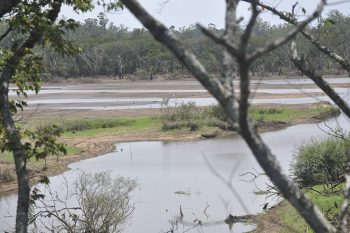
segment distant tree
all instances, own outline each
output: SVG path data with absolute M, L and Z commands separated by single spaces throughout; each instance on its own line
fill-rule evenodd
M 105 14 L 102 12 L 101 11 L 97 17 L 99 19 L 98 23 L 100 27 L 104 30 L 108 29 L 107 28 L 108 21 L 109 21 Z

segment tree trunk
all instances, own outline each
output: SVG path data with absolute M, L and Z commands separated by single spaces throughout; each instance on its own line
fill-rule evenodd
M 6 66 L 3 71 L 1 75 L 0 90 L 0 103 L 1 119 L 3 123 L 5 129 L 5 133 L 7 137 L 10 151 L 13 152 L 15 163 L 17 177 L 18 187 L 18 197 L 16 217 L 16 233 L 27 233 L 28 217 L 29 210 L 30 192 L 29 181 L 28 176 L 28 172 L 26 168 L 26 157 L 24 149 L 22 144 L 20 135 L 15 125 L 10 109 L 8 94 L 9 81 L 13 73 L 13 68 L 9 66 Z M 13 64 L 10 61 L 9 64 Z

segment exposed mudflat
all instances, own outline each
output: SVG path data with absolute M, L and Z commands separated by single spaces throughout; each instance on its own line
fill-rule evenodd
M 159 106 L 162 98 L 170 98 L 180 101 L 184 99 L 193 100 L 200 106 L 204 106 L 214 103 L 209 95 L 196 80 L 163 81 L 140 81 L 136 82 L 115 80 L 86 84 L 45 84 L 42 93 L 36 95 L 29 93 L 28 108 L 22 113 L 24 121 L 60 118 L 91 118 L 115 116 L 128 116 L 155 115 L 160 113 Z M 63 142 L 82 149 L 79 154 L 60 157 L 59 163 L 55 161 L 56 157 L 50 157 L 48 161 L 49 167 L 44 171 L 39 168 L 33 167 L 30 174 L 32 183 L 36 182 L 41 175 L 52 175 L 60 173 L 67 169 L 67 165 L 73 162 L 100 155 L 113 151 L 115 142 L 144 141 L 186 141 L 197 140 L 201 138 L 200 134 L 181 135 L 163 134 L 152 130 L 147 131 L 121 134 L 63 138 Z M 262 105 L 266 107 L 287 105 L 294 108 L 307 108 L 327 99 L 319 90 L 319 89 L 308 80 L 297 78 L 286 80 L 282 79 L 254 80 L 252 84 L 252 103 Z M 288 169 L 292 156 L 292 152 L 295 148 L 295 142 L 301 143 L 311 136 L 312 131 L 320 134 L 318 127 L 311 124 L 290 127 L 283 130 L 262 134 L 273 147 L 273 151 L 278 155 L 284 170 Z M 330 116 L 322 116 L 298 119 L 290 124 L 279 125 L 278 123 L 263 127 L 263 130 L 268 131 L 284 128 L 291 125 L 312 123 L 322 121 Z M 333 78 L 329 80 L 331 84 L 341 96 L 347 97 L 350 84 L 350 78 Z M 258 219 L 259 232 L 274 232 L 278 227 L 279 221 L 266 218 Z M 16 190 L 16 183 L 14 181 L 1 186 L 1 193 Z M 202 143 L 208 142 L 212 149 L 215 145 L 208 139 Z M 249 150 L 243 149 L 241 154 L 250 154 Z M 10 167 L 10 164 L 0 163 L 1 167 Z M 233 141 L 245 144 L 237 137 Z M 232 141 L 227 145 L 231 152 Z M 277 223 L 267 225 L 269 221 Z M 172 189 L 171 195 L 177 189 Z M 234 160 L 235 156 L 228 157 Z M 340 124 L 345 125 L 345 120 Z M 11 98 L 17 98 L 13 94 Z M 247 155 L 241 158 L 246 159 Z
M 171 98 L 178 105 L 184 102 L 194 101 L 198 106 L 204 106 L 217 103 L 205 89 L 204 89 L 198 81 L 190 79 L 188 80 L 133 81 L 123 80 L 104 80 L 100 82 L 90 83 L 86 84 L 82 83 L 44 84 L 41 92 L 37 95 L 29 92 L 27 101 L 29 105 L 22 114 L 26 120 L 50 117 L 61 118 L 73 117 L 126 116 L 152 115 L 159 114 L 159 109 L 164 98 Z M 252 91 L 251 100 L 253 104 L 299 104 L 314 103 L 328 99 L 317 86 L 307 79 L 303 78 L 275 79 L 257 79 L 252 81 L 251 87 Z M 347 96 L 350 85 L 350 78 L 326 78 L 339 94 L 343 96 Z M 235 89 L 238 89 L 238 82 L 234 81 Z M 12 92 L 12 98 L 19 98 Z

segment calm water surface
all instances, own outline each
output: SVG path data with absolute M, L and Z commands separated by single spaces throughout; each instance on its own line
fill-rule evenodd
M 125 228 L 125 232 L 129 233 L 148 232 L 166 232 L 170 227 L 168 221 L 179 214 L 179 206 L 181 205 L 185 216 L 185 220 L 190 222 L 197 218 L 203 221 L 214 222 L 224 219 L 229 213 L 236 215 L 260 212 L 266 202 L 272 203 L 277 200 L 266 199 L 265 195 L 257 195 L 253 193 L 265 187 L 266 177 L 262 176 L 253 183 L 247 182 L 252 176 L 239 176 L 246 172 L 256 170 L 261 173 L 260 167 L 243 141 L 238 137 L 227 139 L 205 140 L 190 142 L 144 142 L 122 143 L 116 145 L 116 151 L 105 155 L 71 164 L 71 169 L 63 174 L 51 178 L 51 187 L 55 190 L 61 190 L 66 178 L 70 186 L 80 172 L 87 172 L 110 171 L 112 176 L 122 175 L 136 179 L 139 185 L 132 198 L 136 206 L 134 214 Z M 327 136 L 314 123 L 294 126 L 278 131 L 264 133 L 263 137 L 279 160 L 285 172 L 288 173 L 290 165 L 293 159 L 293 155 L 298 146 L 314 138 L 321 138 Z M 0 198 L 0 228 L 2 232 L 15 222 L 13 216 L 15 212 L 16 195 L 9 195 Z M 235 170 L 232 182 L 240 197 L 235 196 L 213 175 L 204 159 L 204 155 L 208 160 L 210 165 L 223 176 L 228 178 L 233 170 Z M 204 232 L 230 232 L 226 224 L 215 224 L 204 228 Z M 340 126 L 349 130 L 349 122 L 342 115 L 327 123 L 333 126 Z M 234 227 L 234 232 L 245 232 L 253 227 L 237 223 Z M 208 202 L 209 207 L 206 212 L 209 217 L 203 212 Z M 177 191 L 184 191 L 186 195 L 176 194 Z M 239 198 L 245 203 L 244 207 Z
M 268 199 L 263 195 L 254 195 L 259 188 L 263 189 L 268 179 L 264 176 L 260 176 L 255 182 L 247 182 L 253 177 L 248 175 L 240 176 L 247 172 L 263 172 L 241 137 L 227 139 L 204 140 L 192 142 L 144 142 L 122 143 L 116 145 L 116 151 L 94 158 L 71 164 L 70 170 L 58 176 L 51 177 L 51 186 L 53 190 L 61 191 L 65 184 L 66 179 L 70 187 L 79 174 L 86 172 L 110 171 L 112 176 L 126 176 L 136 179 L 139 185 L 132 198 L 136 208 L 133 216 L 125 227 L 125 233 L 154 232 L 167 232 L 170 228 L 169 220 L 179 215 L 179 206 L 182 206 L 185 221 L 191 222 L 196 218 L 212 223 L 222 220 L 228 215 L 254 214 L 261 211 L 263 206 L 266 202 L 273 203 L 278 200 Z M 298 147 L 314 138 L 322 138 L 328 136 L 318 128 L 325 128 L 322 124 L 318 126 L 314 124 L 303 124 L 276 131 L 262 134 L 264 140 L 269 145 L 279 161 L 283 169 L 287 174 L 293 159 L 293 155 Z M 113 109 L 138 108 L 155 108 L 160 106 L 161 98 L 141 98 L 139 99 L 86 99 L 38 100 L 38 102 L 28 102 L 32 105 L 58 103 L 64 104 L 116 102 L 124 103 L 128 106 L 106 106 Z M 14 219 L 17 195 L 13 194 L 0 197 L 0 232 L 10 229 L 14 224 Z M 307 103 L 330 99 L 326 97 L 316 97 L 311 97 L 288 99 L 255 99 L 252 103 Z M 228 180 L 233 171 L 232 183 L 239 196 L 234 195 L 210 170 L 204 156 L 212 168 Z M 217 103 L 213 98 L 181 98 L 173 101 L 195 101 L 198 107 Z M 341 115 L 335 119 L 328 121 L 328 125 L 349 130 L 349 122 Z M 215 224 L 204 228 L 204 232 L 230 232 L 226 224 Z M 253 226 L 235 223 L 232 232 L 244 232 L 250 230 Z M 72 106 L 73 109 L 84 108 L 102 110 L 107 107 L 85 106 Z M 343 97 L 348 97 L 347 89 L 339 89 Z M 274 84 L 279 84 L 279 80 L 263 81 Z M 283 93 L 287 90 L 281 89 L 274 92 Z M 185 192 L 186 195 L 174 193 L 179 191 Z M 208 204 L 207 214 L 203 212 Z M 47 92 L 54 92 L 59 90 L 54 89 Z M 270 90 L 264 91 L 271 94 Z M 330 81 L 338 82 L 338 79 Z

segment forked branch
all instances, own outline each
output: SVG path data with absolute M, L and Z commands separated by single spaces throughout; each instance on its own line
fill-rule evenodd
M 350 62 L 349 62 L 341 56 L 335 51 L 324 45 L 313 35 L 307 30 L 305 29 L 300 31 L 303 36 L 307 39 L 320 51 L 329 57 L 337 62 L 348 72 L 348 73 L 350 77 Z M 296 18 L 292 17 L 291 16 L 290 14 L 286 14 L 280 11 L 275 8 L 263 3 L 259 1 L 257 4 L 261 7 L 280 17 L 283 20 L 293 25 L 297 26 L 299 23 Z M 248 2 L 252 2 L 252 0 L 244 0 L 242 1 Z
M 292 53 L 292 60 L 295 65 L 302 73 L 308 77 L 321 89 L 322 89 L 325 94 L 330 98 L 331 98 L 334 103 L 350 118 L 350 109 L 348 105 L 338 94 L 322 77 L 322 76 L 318 74 L 313 70 L 308 69 L 306 65 L 306 63 L 299 55 L 297 50 L 297 46 L 295 40 L 292 43 L 291 47 Z
M 262 141 L 253 124 L 249 121 L 248 113 L 249 104 L 248 100 L 249 96 L 249 78 L 248 71 L 252 62 L 262 55 L 280 46 L 293 38 L 298 32 L 302 30 L 315 18 L 319 15 L 322 10 L 325 1 L 323 0 L 313 15 L 285 36 L 275 41 L 270 42 L 264 47 L 253 53 L 248 56 L 244 51 L 236 58 L 239 64 L 241 83 L 241 97 L 239 101 L 239 108 L 236 108 L 232 99 L 232 93 L 217 79 L 209 75 L 202 65 L 191 51 L 185 48 L 161 23 L 157 21 L 150 15 L 134 0 L 121 0 L 124 5 L 135 15 L 152 34 L 155 38 L 169 48 L 174 54 L 218 101 L 224 108 L 229 117 L 236 125 L 240 126 L 240 132 L 260 164 L 274 184 L 278 187 L 281 192 L 299 212 L 316 232 L 335 232 L 335 228 L 326 220 L 320 211 L 304 194 L 295 184 L 291 182 L 283 172 L 275 157 L 271 152 L 267 145 Z M 237 111 L 239 111 L 239 119 L 236 118 Z
M 326 0 L 321 0 L 321 1 L 316 10 L 306 19 L 302 22 L 297 25 L 294 29 L 289 32 L 284 36 L 275 40 L 268 42 L 262 47 L 255 50 L 255 51 L 248 55 L 248 61 L 251 63 L 261 56 L 275 49 L 276 48 L 281 46 L 289 41 L 293 38 L 300 32 L 306 28 L 309 24 L 311 22 L 315 19 L 320 16 L 323 9 L 326 4 Z

